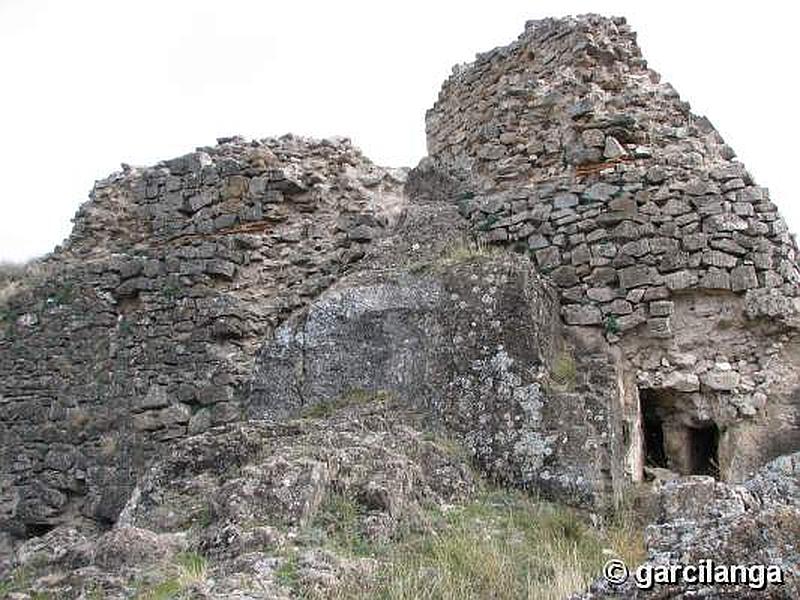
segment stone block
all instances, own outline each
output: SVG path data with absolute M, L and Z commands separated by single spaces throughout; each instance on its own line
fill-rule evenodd
M 583 144 L 589 147 L 604 147 L 605 143 L 605 135 L 603 131 L 599 129 L 586 129 L 581 134 L 581 140 Z
M 169 400 L 165 386 L 157 385 L 151 385 L 146 394 L 145 395 L 134 399 L 133 404 L 134 410 L 147 410 L 165 407 L 169 405 Z
M 674 301 L 659 300 L 650 302 L 649 307 L 650 315 L 654 317 L 665 317 L 673 314 L 674 310 Z
M 739 385 L 740 375 L 737 371 L 731 370 L 723 370 L 715 368 L 701 375 L 700 379 L 703 385 L 715 391 L 732 391 Z
M 718 250 L 707 250 L 702 251 L 702 264 L 719 268 L 724 268 L 729 269 L 735 267 L 738 261 L 737 257 L 725 253 Z
M 620 187 L 602 182 L 598 182 L 589 187 L 584 193 L 583 197 L 591 201 L 600 202 L 606 202 L 610 200 L 614 194 L 619 193 Z
M 527 238 L 528 246 L 530 250 L 538 250 L 550 246 L 550 241 L 544 236 L 538 233 L 534 233 Z
M 596 302 L 605 303 L 611 301 L 617 297 L 617 291 L 608 287 L 592 287 L 587 290 L 586 294 L 589 299 Z
M 731 288 L 734 291 L 742 291 L 758 287 L 758 280 L 754 266 L 749 265 L 745 265 L 733 269 L 730 274 Z
M 706 289 L 731 289 L 730 276 L 728 271 L 718 268 L 712 267 L 701 277 L 698 287 Z
M 692 211 L 692 206 L 687 202 L 683 200 L 675 198 L 672 198 L 663 206 L 661 210 L 663 214 L 671 216 L 679 216 L 688 213 Z
M 616 299 L 611 302 L 603 306 L 602 310 L 604 314 L 611 314 L 619 316 L 631 314 L 633 311 L 633 307 L 631 303 L 624 299 Z
M 698 275 L 691 271 L 684 270 L 668 274 L 663 277 L 665 283 L 668 289 L 673 290 L 678 290 L 687 289 L 696 286 L 698 279 Z
M 606 266 L 602 266 L 594 269 L 589 276 L 584 279 L 589 283 L 597 285 L 608 285 L 616 283 L 618 280 L 618 275 L 615 268 Z
M 486 235 L 486 240 L 491 243 L 506 241 L 509 239 L 509 234 L 507 229 L 503 228 L 497 228 L 489 231 Z
M 736 215 L 728 213 L 711 215 L 704 220 L 704 229 L 711 232 L 722 232 L 745 231 L 749 228 L 747 221 Z
M 194 414 L 191 417 L 188 423 L 188 435 L 195 435 L 207 431 L 212 425 L 212 418 L 211 411 L 207 408 L 202 408 Z
M 645 238 L 646 239 L 637 240 L 625 243 L 620 249 L 620 252 L 635 257 L 640 257 L 650 252 L 650 240 Z
M 699 391 L 700 387 L 700 381 L 698 377 L 695 373 L 678 371 L 673 371 L 665 377 L 662 384 L 664 388 L 672 389 L 682 393 L 687 393 Z
M 647 321 L 646 317 L 643 310 L 637 309 L 631 314 L 622 316 L 617 319 L 618 327 L 620 332 L 629 331 L 636 328 Z
M 614 159 L 627 154 L 626 150 L 618 140 L 612 136 L 607 136 L 605 140 L 603 156 L 608 159 Z
M 548 247 L 535 252 L 537 263 L 541 269 L 552 269 L 561 265 L 561 250 L 557 247 Z
M 648 182 L 654 184 L 659 184 L 665 181 L 667 177 L 667 171 L 663 167 L 655 165 L 649 168 L 646 173 L 645 177 Z
M 747 252 L 745 248 L 731 239 L 725 238 L 720 239 L 712 239 L 710 243 L 712 248 L 730 255 L 739 256 L 743 255 Z
M 755 267 L 760 270 L 769 270 L 774 268 L 774 263 L 773 258 L 771 253 L 765 252 L 757 252 L 752 254 L 752 259 Z
M 360 224 L 354 226 L 347 231 L 347 235 L 348 239 L 358 242 L 368 242 L 375 238 L 375 229 L 365 224 Z M 498 237 L 498 239 L 493 241 L 508 240 L 508 231 L 502 230 L 506 237 Z
M 671 321 L 669 317 L 655 317 L 647 320 L 649 336 L 653 338 L 669 338 L 673 336 L 671 325 Z
M 249 179 L 241 175 L 232 175 L 227 179 L 221 195 L 222 200 L 243 198 L 247 192 L 249 183 Z
M 236 272 L 236 266 L 233 262 L 221 259 L 212 259 L 205 262 L 205 272 L 213 276 L 219 277 L 230 280 L 233 279 Z
M 591 259 L 591 255 L 587 244 L 580 244 L 572 250 L 571 255 L 571 263 L 576 266 L 581 265 L 588 263 Z
M 578 283 L 578 279 L 575 267 L 571 266 L 561 266 L 554 269 L 550 274 L 550 276 L 553 282 L 560 287 L 571 287 Z
M 565 305 L 562 309 L 562 314 L 567 324 L 574 325 L 596 325 L 602 323 L 602 314 L 600 309 L 593 305 L 583 305 L 571 304 Z
M 638 287 L 645 285 L 658 283 L 658 274 L 654 268 L 647 266 L 637 265 L 620 269 L 619 276 L 620 286 L 626 289 Z
M 664 273 L 683 269 L 689 266 L 690 257 L 686 252 L 682 252 L 677 252 L 662 254 L 658 267 L 659 271 Z
M 570 193 L 563 193 L 555 196 L 553 200 L 553 208 L 557 210 L 569 208 L 573 207 L 578 205 L 579 201 L 578 196 L 574 194 Z
M 695 251 L 703 249 L 707 246 L 707 235 L 703 233 L 696 233 L 683 236 L 682 241 L 683 248 L 688 251 Z
M 627 294 L 625 294 L 625 299 L 629 302 L 636 304 L 642 301 L 648 288 L 636 288 L 634 289 L 628 290 Z

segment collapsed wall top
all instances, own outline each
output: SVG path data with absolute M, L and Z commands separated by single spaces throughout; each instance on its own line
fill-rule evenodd
M 590 15 L 529 22 L 523 34 L 513 44 L 478 55 L 473 63 L 456 67 L 426 118 L 429 154 L 441 163 L 473 173 L 476 192 L 463 195 L 460 208 L 488 241 L 513 245 L 529 253 L 561 289 L 565 321 L 581 325 L 603 325 L 613 334 L 646 324 L 652 336 L 671 337 L 670 299 L 677 291 L 695 289 L 749 293 L 747 297 L 777 299 L 795 311 L 799 277 L 795 242 L 764 187 L 759 187 L 707 119 L 693 114 L 688 104 L 648 66 L 625 19 Z

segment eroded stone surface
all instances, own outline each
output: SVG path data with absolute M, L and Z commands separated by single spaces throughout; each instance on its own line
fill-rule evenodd
M 475 493 L 476 480 L 466 461 L 443 433 L 425 427 L 426 414 L 414 412 L 385 394 L 345 397 L 316 416 L 278 424 L 261 422 L 222 426 L 176 444 L 171 454 L 153 465 L 139 483 L 113 529 L 104 532 L 86 523 L 83 527 L 63 525 L 18 547 L 4 571 L 28 569 L 27 589 L 68 599 L 95 593 L 107 598 L 131 598 L 174 576 L 186 552 L 205 557 L 209 566 L 182 590 L 191 598 L 291 598 L 291 590 L 277 574 L 291 553 L 297 554 L 297 574 L 306 589 L 327 590 L 352 573 L 370 573 L 376 566 L 370 558 L 352 558 L 322 548 L 308 536 L 309 525 L 325 508 L 326 503 L 339 498 L 354 503 L 358 510 L 356 525 L 367 539 L 387 541 L 422 510 L 468 500 Z
M 719 565 L 775 565 L 783 571 L 784 585 L 768 585 L 764 590 L 756 591 L 744 585 L 659 585 L 648 591 L 636 589 L 633 579 L 623 586 L 614 587 L 603 581 L 596 582 L 591 591 L 580 599 L 633 597 L 652 598 L 690 598 L 706 596 L 732 597 L 795 598 L 800 592 L 800 549 L 797 542 L 800 538 L 800 453 L 781 457 L 769 463 L 742 485 L 725 484 L 706 477 L 681 478 L 666 482 L 658 492 L 659 515 L 655 523 L 648 528 L 646 537 L 649 556 L 645 567 L 674 564 L 692 565 L 708 559 Z
M 610 463 L 616 450 L 612 431 L 614 360 L 602 350 L 572 349 L 559 324 L 556 296 L 537 276 L 526 259 L 506 254 L 439 257 L 414 273 L 402 271 L 366 271 L 349 277 L 320 296 L 307 310 L 286 321 L 260 353 L 252 384 L 250 415 L 278 417 L 345 395 L 353 389 L 386 390 L 409 404 L 431 410 L 453 431 L 458 433 L 487 475 L 528 488 L 534 488 L 568 503 L 589 506 L 603 503 L 613 483 Z M 564 391 L 548 385 L 554 358 L 561 351 L 573 374 Z

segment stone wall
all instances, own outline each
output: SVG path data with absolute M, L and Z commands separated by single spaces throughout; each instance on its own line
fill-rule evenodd
M 478 55 L 473 63 L 455 67 L 426 119 L 429 154 L 442 168 L 470 173 L 472 186 L 452 198 L 479 238 L 527 255 L 560 291 L 563 318 L 568 325 L 597 327 L 621 352 L 619 392 L 623 405 L 627 471 L 632 479 L 641 479 L 646 461 L 640 391 L 658 400 L 667 446 L 678 447 L 682 439 L 706 427 L 715 428 L 719 436 L 716 460 L 721 477 L 738 480 L 769 458 L 800 448 L 800 356 L 797 331 L 800 324 L 797 247 L 767 190 L 757 185 L 707 119 L 693 114 L 688 104 L 647 65 L 625 20 L 588 16 L 530 22 L 515 43 Z M 684 471 L 686 460 L 674 455 L 671 467 Z
M 236 137 L 147 169 L 129 167 L 99 183 L 76 216 L 73 234 L 0 307 L 0 529 L 27 538 L 82 514 L 104 523 L 114 522 L 146 465 L 178 440 L 242 418 L 282 417 L 360 390 L 388 391 L 409 405 L 432 410 L 469 448 L 487 474 L 574 504 L 600 506 L 623 482 L 645 476 L 645 431 L 640 395 L 656 397 L 667 448 L 699 428 L 714 427 L 719 436 L 714 454 L 722 478 L 739 479 L 767 459 L 800 446 L 800 308 L 796 248 L 765 189 L 758 187 L 705 119 L 693 116 L 674 91 L 647 68 L 624 21 L 590 16 L 530 23 L 518 41 L 456 69 L 427 119 L 430 156 L 410 173 L 376 167 L 346 140 L 310 140 L 291 136 L 250 142 Z
M 368 161 L 346 140 L 311 140 L 289 137 L 250 142 L 235 138 L 144 170 L 129 167 L 96 185 L 89 201 L 78 212 L 71 238 L 39 267 L 39 273 L 3 307 L 0 337 L 0 515 L 3 527 L 24 536 L 79 512 L 100 520 L 113 521 L 146 462 L 174 440 L 241 417 L 241 404 L 257 348 L 282 319 L 306 304 L 362 258 L 366 246 L 394 221 L 402 204 L 403 171 L 382 170 Z
M 759 288 L 774 288 L 796 297 L 799 276 L 795 244 L 766 189 L 758 186 L 706 118 L 694 116 L 673 88 L 647 67 L 625 20 L 589 16 L 530 22 L 516 43 L 478 55 L 474 63 L 456 67 L 426 118 L 429 154 L 435 159 L 470 170 L 476 178 L 475 191 L 460 198 L 462 211 L 489 242 L 506 243 L 531 254 L 538 266 L 561 288 L 564 320 L 576 325 L 603 325 L 611 332 L 624 332 L 645 323 L 653 336 L 671 336 L 672 295 L 687 289 L 741 292 Z

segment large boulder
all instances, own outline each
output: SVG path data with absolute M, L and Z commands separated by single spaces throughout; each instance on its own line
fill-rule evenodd
M 608 500 L 612 480 L 611 471 L 614 371 L 612 359 L 603 352 L 603 343 L 593 352 L 571 347 L 560 322 L 555 292 L 535 272 L 527 259 L 513 254 L 492 252 L 465 242 L 419 264 L 385 270 L 368 270 L 348 277 L 318 297 L 309 308 L 285 321 L 258 354 L 248 407 L 251 418 L 281 418 L 320 404 L 333 402 L 358 390 L 387 391 L 408 405 L 428 409 L 461 438 L 488 475 L 516 485 L 533 488 L 571 504 L 593 506 Z

